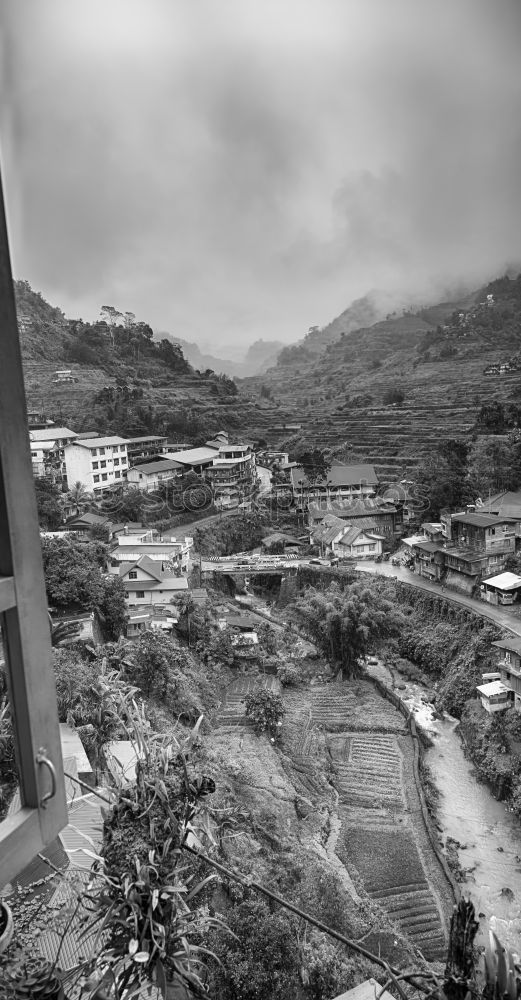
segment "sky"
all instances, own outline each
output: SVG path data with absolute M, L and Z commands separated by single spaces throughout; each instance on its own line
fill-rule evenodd
M 313 325 L 323 326 L 370 289 L 381 289 L 406 301 L 437 301 L 459 286 L 474 287 L 521 263 L 521 4 L 514 0 L 239 0 L 2 0 L 0 148 L 14 272 L 72 317 L 95 319 L 107 303 L 187 340 L 238 354 L 254 339 L 296 341 Z

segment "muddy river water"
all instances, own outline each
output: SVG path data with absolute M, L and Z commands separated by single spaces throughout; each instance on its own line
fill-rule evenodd
M 431 705 L 425 701 L 425 688 L 409 682 L 399 694 L 412 710 L 419 724 L 428 730 L 435 744 L 427 752 L 425 758 L 440 794 L 438 817 L 444 844 L 448 835 L 464 846 L 458 853 L 462 869 L 471 870 L 461 890 L 473 900 L 477 914 L 487 918 L 481 922 L 483 928 L 487 920 L 504 945 L 521 955 L 521 824 L 509 811 L 505 804 L 496 800 L 486 784 L 477 780 L 471 761 L 465 757 L 457 730 L 458 722 L 447 715 L 444 719 L 435 719 Z M 480 939 L 484 944 L 484 937 L 480 932 Z

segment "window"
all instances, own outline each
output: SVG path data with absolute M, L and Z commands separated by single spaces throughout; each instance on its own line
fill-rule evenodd
M 114 472 L 115 478 L 121 478 L 121 471 L 119 470 L 115 470 L 115 474 Z
M 115 457 L 114 459 L 114 463 L 113 463 L 115 466 L 120 464 L 118 463 L 120 462 L 119 458 Z
M 102 468 L 106 468 L 107 462 L 106 464 L 106 460 L 102 460 L 100 463 L 100 467 Z
M 99 467 L 99 462 L 97 461 L 93 461 L 92 464 L 92 468 L 94 469 L 98 469 Z
M 101 477 L 102 481 L 107 481 L 107 473 L 102 473 Z
M 144 599 L 145 595 L 144 591 L 136 591 L 136 599 Z
M 100 476 L 95 474 L 93 477 L 93 479 L 95 483 L 99 483 L 100 479 Z
M 105 448 L 99 448 L 98 450 L 98 454 L 101 455 L 105 455 Z
M 138 575 L 136 570 L 130 570 L 128 574 L 128 579 L 130 580 L 134 580 L 138 578 Z
M 20 809 L 0 823 L 0 887 L 10 881 L 46 846 L 54 840 L 67 823 L 67 816 L 60 737 L 55 696 L 45 592 L 28 430 L 24 401 L 23 378 L 6 226 L 0 187 L 0 300 L 2 304 L 2 364 L 0 368 L 0 613 L 5 652 L 7 682 L 13 719 L 18 777 L 22 804 Z
M 511 661 L 511 653 L 507 651 L 504 656 L 505 662 L 509 663 L 510 665 Z

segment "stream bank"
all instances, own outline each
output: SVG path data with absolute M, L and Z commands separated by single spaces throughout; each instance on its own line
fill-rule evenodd
M 461 870 L 461 891 L 472 900 L 480 920 L 479 944 L 485 944 L 487 925 L 497 933 L 503 945 L 520 953 L 521 914 L 521 824 L 505 803 L 497 800 L 486 783 L 479 780 L 471 760 L 466 757 L 460 736 L 458 721 L 447 714 L 440 718 L 428 699 L 429 691 L 421 683 L 400 680 L 398 693 L 432 741 L 432 746 L 423 754 L 436 788 L 440 794 L 436 806 L 437 824 L 441 842 L 447 855 L 458 862 Z M 379 664 L 377 674 L 387 684 L 395 686 L 396 682 L 388 669 Z

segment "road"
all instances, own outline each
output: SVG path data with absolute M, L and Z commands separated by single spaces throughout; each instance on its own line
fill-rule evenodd
M 500 608 L 455 592 L 451 590 L 442 590 L 439 584 L 432 583 L 401 566 L 394 566 L 388 563 L 375 564 L 369 561 L 356 563 L 357 571 L 401 580 L 417 588 L 428 591 L 456 604 L 469 609 L 483 617 L 492 621 L 501 627 L 507 629 L 517 636 L 521 636 L 521 621 L 512 609 Z

